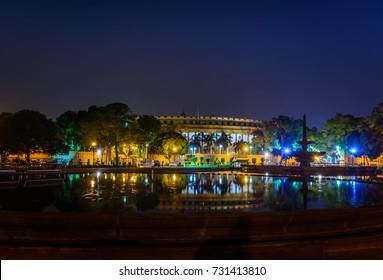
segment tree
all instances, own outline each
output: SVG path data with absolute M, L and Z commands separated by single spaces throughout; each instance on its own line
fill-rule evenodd
M 8 119 L 7 117 L 6 130 L 8 131 L 9 137 L 12 143 L 9 150 L 13 153 L 24 153 L 28 162 L 32 153 L 39 152 L 44 152 L 52 155 L 58 153 L 66 153 L 70 150 L 65 144 L 59 133 L 59 129 L 55 122 L 49 119 L 44 115 L 36 111 L 28 110 L 23 110 L 13 114 Z
M 264 122 L 264 134 L 265 144 L 268 149 L 272 151 L 273 155 L 277 155 L 281 156 L 281 161 L 284 154 L 283 151 L 285 148 L 298 149 L 298 145 L 294 145 L 302 138 L 302 120 L 297 120 L 293 118 L 285 116 L 280 116 L 277 118 L 272 118 L 272 120 Z
M 152 116 L 143 115 L 138 117 L 136 121 L 131 123 L 129 133 L 129 137 L 131 141 L 138 146 L 141 153 L 146 150 L 147 147 L 151 145 L 155 138 L 160 134 L 161 130 L 161 122 L 156 118 Z
M 189 141 L 189 146 L 193 151 L 198 150 L 198 152 L 201 148 L 201 142 L 202 138 L 200 133 L 197 133 L 193 135 L 190 142 Z
M 261 153 L 265 148 L 265 144 L 266 144 L 264 132 L 260 129 L 257 129 L 253 131 L 252 135 L 253 137 L 251 142 L 254 147 L 254 153 Z
M 216 133 L 211 133 L 209 134 L 204 134 L 203 137 L 203 142 L 206 143 L 207 147 L 208 150 L 211 155 L 212 153 L 212 148 L 213 146 L 216 142 Z
M 131 135 L 129 132 L 129 124 L 134 123 L 135 117 L 128 105 L 120 103 L 113 103 L 102 107 L 91 106 L 88 110 L 87 118 L 81 121 L 80 127 L 84 141 L 84 146 L 90 147 L 92 142 L 96 142 L 97 144 L 105 147 L 114 148 L 115 154 L 115 164 L 119 166 L 119 146 L 124 142 L 128 142 Z
M 137 120 L 138 127 L 143 133 L 142 137 L 143 142 L 148 143 L 150 143 L 160 134 L 161 130 L 161 122 L 156 118 L 152 116 L 142 115 L 144 116 L 140 116 Z
M 356 129 L 349 133 L 346 139 L 346 149 L 356 156 L 362 156 L 365 164 L 369 164 L 369 159 L 374 159 L 378 157 L 382 154 L 383 150 L 383 131 L 382 127 L 383 121 L 383 102 L 377 106 L 373 108 L 371 115 L 365 118 L 356 118 Z
M 10 148 L 12 143 L 9 137 L 9 134 L 7 126 L 7 122 L 9 118 L 13 114 L 9 113 L 5 113 L 5 112 L 0 114 L 0 151 L 1 163 L 5 162 L 9 154 L 10 154 L 11 148 Z
M 203 164 L 204 157 L 202 156 L 199 157 L 200 161 L 200 164 Z
M 366 118 L 366 125 L 369 129 L 369 136 L 366 132 L 364 137 L 370 148 L 371 154 L 368 156 L 373 159 L 377 157 L 383 153 L 383 102 L 372 109 L 371 115 Z
M 83 141 L 82 136 L 80 129 L 80 124 L 82 120 L 86 118 L 87 112 L 85 111 L 81 111 L 77 112 L 73 111 L 67 111 L 61 115 L 55 120 L 59 128 L 59 131 L 64 140 L 66 145 L 67 145 L 73 150 L 80 150 L 82 145 L 81 145 Z
M 348 137 L 355 131 L 357 131 L 361 120 L 351 115 L 344 115 L 338 113 L 335 117 L 326 121 L 322 134 L 321 149 L 330 155 L 337 155 L 337 157 L 344 157 L 344 152 L 348 149 L 347 141 Z
M 176 132 L 161 132 L 156 138 L 153 143 L 149 148 L 149 153 L 160 155 L 164 155 L 166 159 L 170 160 L 171 156 L 179 154 L 182 155 L 187 153 L 188 143 L 187 139 L 181 134 Z
M 222 132 L 222 133 L 218 139 L 216 141 L 217 146 L 223 149 L 223 151 L 227 149 L 232 143 L 231 138 L 231 136 L 230 136 L 224 132 Z
M 233 146 L 234 146 L 234 150 L 236 153 L 243 154 L 244 152 L 245 151 L 249 149 L 249 143 L 242 140 L 235 142 Z

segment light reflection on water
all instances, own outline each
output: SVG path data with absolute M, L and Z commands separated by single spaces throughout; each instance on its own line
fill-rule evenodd
M 107 212 L 159 211 L 286 211 L 292 210 L 346 208 L 383 204 L 383 186 L 334 178 L 317 177 L 311 178 L 258 176 L 239 173 L 156 174 L 130 173 L 108 174 L 95 173 L 91 174 L 68 174 L 65 186 L 3 191 L 0 200 L 0 210 L 54 211 L 69 212 L 90 212 L 94 211 Z

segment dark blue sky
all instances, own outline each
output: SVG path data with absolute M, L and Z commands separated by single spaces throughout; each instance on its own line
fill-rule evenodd
M 161 115 L 177 115 L 184 111 L 188 115 L 210 115 L 252 118 L 266 120 L 281 114 L 299 118 L 306 112 L 309 126 L 322 127 L 325 121 L 338 113 L 367 116 L 375 105 L 383 101 L 383 1 L 272 1 L 185 1 L 128 1 L 31 1 L 1 0 L 0 5 L 0 111 L 14 112 L 25 108 L 37 110 L 53 118 L 68 110 L 85 110 L 92 105 L 102 106 L 114 102 L 127 103 L 136 114 Z

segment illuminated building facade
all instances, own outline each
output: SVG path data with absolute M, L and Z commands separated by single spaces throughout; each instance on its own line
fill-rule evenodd
M 251 143 L 254 131 L 262 129 L 262 121 L 253 119 L 243 118 L 218 117 L 214 116 L 187 116 L 184 114 L 177 116 L 155 116 L 161 123 L 163 127 L 169 126 L 173 126 L 177 132 L 181 133 L 189 142 L 192 140 L 195 135 L 213 135 L 217 139 L 224 133 L 229 136 L 232 143 L 240 141 Z

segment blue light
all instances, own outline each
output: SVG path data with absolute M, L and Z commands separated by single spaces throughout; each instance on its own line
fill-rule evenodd
M 351 148 L 350 151 L 353 155 L 354 154 L 357 152 L 357 149 L 355 148 Z
M 290 149 L 289 148 L 285 148 L 284 151 L 287 155 L 288 154 L 290 153 Z

